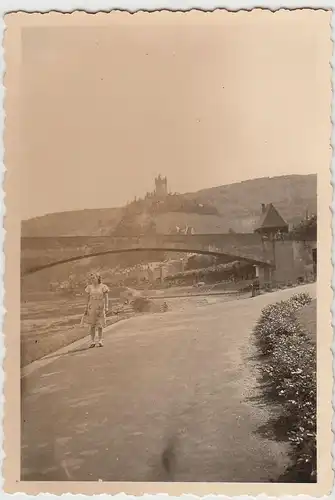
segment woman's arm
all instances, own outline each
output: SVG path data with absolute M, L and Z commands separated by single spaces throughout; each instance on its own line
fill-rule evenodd
M 109 299 L 108 292 L 107 290 L 104 294 L 104 303 L 105 311 L 108 312 L 109 304 Z
M 87 298 L 85 311 L 87 314 L 89 305 L 90 299 L 90 295 L 89 293 Z
M 85 310 L 85 314 L 89 313 L 88 312 L 88 308 L 90 300 L 90 290 L 88 286 L 85 290 L 85 291 L 87 294 L 87 298 Z

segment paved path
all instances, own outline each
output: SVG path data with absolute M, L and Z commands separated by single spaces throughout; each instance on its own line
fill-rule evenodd
M 315 297 L 316 285 L 308 285 L 293 289 L 265 295 L 250 299 L 214 304 L 185 311 L 137 317 L 114 326 L 106 334 L 106 340 L 104 349 L 75 349 L 22 379 L 22 480 L 41 480 L 172 481 L 199 481 L 262 482 L 274 479 L 283 471 L 288 460 L 286 445 L 266 440 L 257 431 L 268 415 L 267 411 L 252 399 L 258 392 L 252 358 L 254 351 L 251 332 L 263 306 L 301 291 L 307 291 Z

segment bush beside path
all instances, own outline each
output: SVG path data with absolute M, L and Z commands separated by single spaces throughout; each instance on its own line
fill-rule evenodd
M 263 309 L 260 317 L 254 329 L 254 333 L 260 357 L 259 366 L 263 384 L 263 398 L 279 410 L 276 416 L 270 419 L 268 423 L 268 431 L 273 438 L 289 442 L 291 446 L 291 453 L 292 463 L 279 480 L 283 482 L 316 482 L 316 390 L 317 386 L 316 373 L 316 300 L 312 301 L 311 296 L 307 293 L 299 293 L 292 296 L 287 300 L 268 305 Z

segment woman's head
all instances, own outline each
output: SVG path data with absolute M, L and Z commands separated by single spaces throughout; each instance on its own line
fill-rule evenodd
M 90 276 L 90 282 L 94 284 L 100 284 L 101 282 L 101 277 L 99 273 L 91 273 Z

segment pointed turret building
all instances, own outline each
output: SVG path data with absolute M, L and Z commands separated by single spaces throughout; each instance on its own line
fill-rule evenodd
M 282 233 L 288 233 L 289 227 L 286 221 L 282 217 L 272 203 L 268 204 L 269 205 L 262 204 L 262 213 L 259 221 L 254 231 L 262 235 L 266 236 L 270 236 L 275 234 L 279 232 Z

